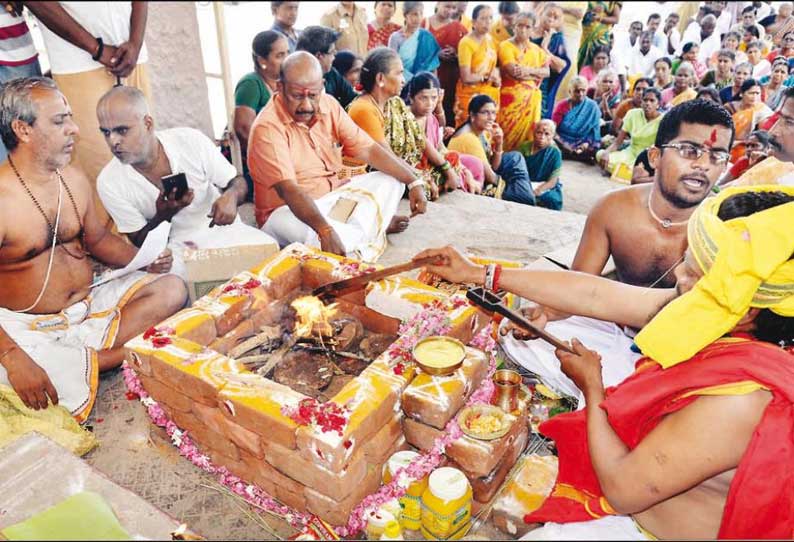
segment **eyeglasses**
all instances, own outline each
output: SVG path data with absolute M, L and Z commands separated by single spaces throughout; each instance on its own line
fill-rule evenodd
M 723 165 L 727 163 L 730 157 L 730 153 L 723 151 L 717 151 L 696 146 L 689 143 L 669 143 L 671 144 L 661 145 L 661 149 L 668 148 L 676 149 L 681 157 L 688 160 L 698 160 L 704 153 L 709 152 L 710 161 L 712 165 Z

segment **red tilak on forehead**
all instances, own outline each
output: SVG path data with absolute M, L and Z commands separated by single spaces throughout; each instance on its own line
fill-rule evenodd
M 710 136 L 708 140 L 704 141 L 703 145 L 707 147 L 713 147 L 716 142 L 717 131 L 714 127 L 711 132 Z
M 296 89 L 297 89 L 305 96 L 312 92 L 320 93 L 323 89 L 321 88 L 313 88 L 307 87 L 300 85 L 294 84 L 290 84 L 290 86 L 295 88 Z

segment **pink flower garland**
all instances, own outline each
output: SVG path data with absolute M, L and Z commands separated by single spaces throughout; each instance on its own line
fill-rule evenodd
M 207 455 L 203 454 L 184 431 L 171 421 L 160 406 L 149 396 L 132 368 L 124 361 L 123 374 L 129 398 L 139 397 L 154 424 L 164 428 L 181 455 L 206 472 L 218 475 L 218 482 L 254 506 L 282 518 L 299 530 L 306 527 L 311 517 L 281 504 L 256 485 L 249 484 L 231 473 L 223 466 L 215 466 Z M 369 513 L 376 510 L 389 501 L 404 496 L 410 484 L 427 476 L 441 463 L 446 448 L 462 436 L 462 432 L 457 422 L 457 417 L 447 423 L 441 436 L 436 439 L 428 452 L 422 453 L 406 467 L 398 469 L 390 483 L 384 485 L 376 492 L 366 497 L 353 509 L 346 525 L 335 528 L 336 533 L 343 537 L 355 535 L 365 529 Z M 411 359 L 405 357 L 406 351 L 409 356 L 414 345 L 424 337 L 447 333 L 451 327 L 447 313 L 450 309 L 462 306 L 466 301 L 454 296 L 449 305 L 436 302 L 429 304 L 412 318 L 402 324 L 399 331 L 400 337 L 389 349 L 389 354 L 400 363 Z M 495 349 L 497 344 L 490 333 L 492 327 L 488 324 L 469 344 L 489 354 L 489 369 L 486 377 L 467 401 L 467 405 L 489 403 L 494 390 L 492 379 L 496 369 Z
M 309 516 L 281 504 L 256 485 L 247 483 L 238 477 L 232 474 L 223 466 L 215 466 L 207 455 L 203 454 L 188 435 L 169 419 L 159 404 L 149 396 L 132 368 L 125 361 L 122 366 L 124 380 L 128 390 L 128 397 L 139 397 L 153 423 L 160 427 L 164 427 L 173 444 L 177 447 L 180 454 L 196 466 L 208 473 L 217 475 L 219 483 L 241 497 L 254 506 L 283 518 L 292 526 L 298 529 L 302 528 L 309 522 Z
M 344 537 L 354 535 L 365 529 L 368 515 L 393 499 L 398 499 L 406 494 L 408 485 L 429 475 L 441 463 L 446 447 L 460 438 L 463 434 L 455 417 L 447 423 L 441 436 L 436 439 L 428 452 L 422 453 L 408 465 L 397 470 L 389 483 L 384 485 L 376 492 L 364 498 L 352 511 L 346 526 L 335 528 L 337 534 Z M 488 353 L 489 357 L 489 369 L 486 377 L 467 401 L 466 405 L 489 404 L 494 390 L 492 379 L 496 369 L 495 347 L 496 343 L 490 334 L 491 326 L 487 325 L 469 344 Z M 425 316 L 423 311 L 417 317 Z

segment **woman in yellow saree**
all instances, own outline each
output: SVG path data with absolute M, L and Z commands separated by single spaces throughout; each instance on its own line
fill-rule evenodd
M 577 64 L 579 69 L 591 63 L 595 48 L 599 46 L 609 46 L 610 34 L 614 25 L 619 22 L 622 2 L 597 0 L 588 2 L 588 8 L 583 21 L 583 34 L 578 56 Z
M 472 21 L 472 31 L 460 40 L 458 47 L 458 62 L 460 70 L 460 76 L 457 83 L 454 110 L 456 127 L 461 125 L 468 119 L 468 104 L 472 97 L 479 94 L 485 94 L 492 98 L 498 106 L 501 82 L 501 78 L 497 65 L 497 50 L 489 33 L 492 22 L 492 11 L 490 7 L 479 5 L 474 9 Z
M 529 39 L 533 19 L 529 13 L 521 13 L 517 19 L 513 37 L 502 42 L 499 46 L 498 56 L 503 79 L 500 96 L 500 105 L 497 121 L 504 132 L 504 146 L 506 151 L 517 150 L 522 143 L 532 143 L 535 125 L 542 117 L 542 93 L 540 86 L 542 80 L 550 74 L 547 53 Z

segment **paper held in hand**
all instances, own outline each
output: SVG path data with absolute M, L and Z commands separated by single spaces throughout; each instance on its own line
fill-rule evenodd
M 153 263 L 158 257 L 166 249 L 171 227 L 171 222 L 163 222 L 153 230 L 149 232 L 143 244 L 128 265 L 123 268 L 110 271 L 105 274 L 91 285 L 95 287 L 115 279 L 119 278 L 146 267 Z

